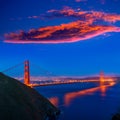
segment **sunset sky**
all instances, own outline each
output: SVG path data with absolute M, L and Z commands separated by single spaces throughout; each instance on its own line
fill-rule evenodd
M 102 70 L 108 74 L 120 74 L 120 6 L 120 0 L 1 0 L 0 9 L 0 17 L 1 15 L 0 25 L 0 71 L 19 63 L 27 59 L 36 64 L 47 70 L 52 72 L 57 75 L 76 76 L 92 75 L 97 74 Z

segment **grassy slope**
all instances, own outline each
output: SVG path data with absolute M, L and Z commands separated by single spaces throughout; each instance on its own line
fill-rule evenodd
M 1 72 L 0 75 L 0 120 L 45 120 L 47 116 L 54 116 L 55 113 L 59 113 L 59 110 L 51 104 L 48 100 L 38 93 L 35 90 L 28 87 L 18 81 L 14 79 L 4 75 Z

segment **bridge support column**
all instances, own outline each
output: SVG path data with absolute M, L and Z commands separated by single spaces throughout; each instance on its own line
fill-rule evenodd
M 100 86 L 103 86 L 104 84 L 104 72 L 102 70 L 100 73 Z
M 24 62 L 24 84 L 29 85 L 30 83 L 30 78 L 29 65 L 29 61 L 28 60 Z

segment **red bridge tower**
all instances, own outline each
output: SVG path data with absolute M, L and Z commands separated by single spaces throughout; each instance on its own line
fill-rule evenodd
M 24 62 L 24 84 L 29 85 L 30 83 L 30 76 L 29 65 L 29 61 L 28 60 Z

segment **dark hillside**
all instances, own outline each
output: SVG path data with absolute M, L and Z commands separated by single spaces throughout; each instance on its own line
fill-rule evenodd
M 26 86 L 18 81 L 5 75 L 1 73 L 0 74 L 0 120 L 44 120 L 49 117 L 50 118 L 54 118 L 56 114 L 59 114 L 59 110 L 55 107 L 45 98 L 33 89 L 27 86 Z

